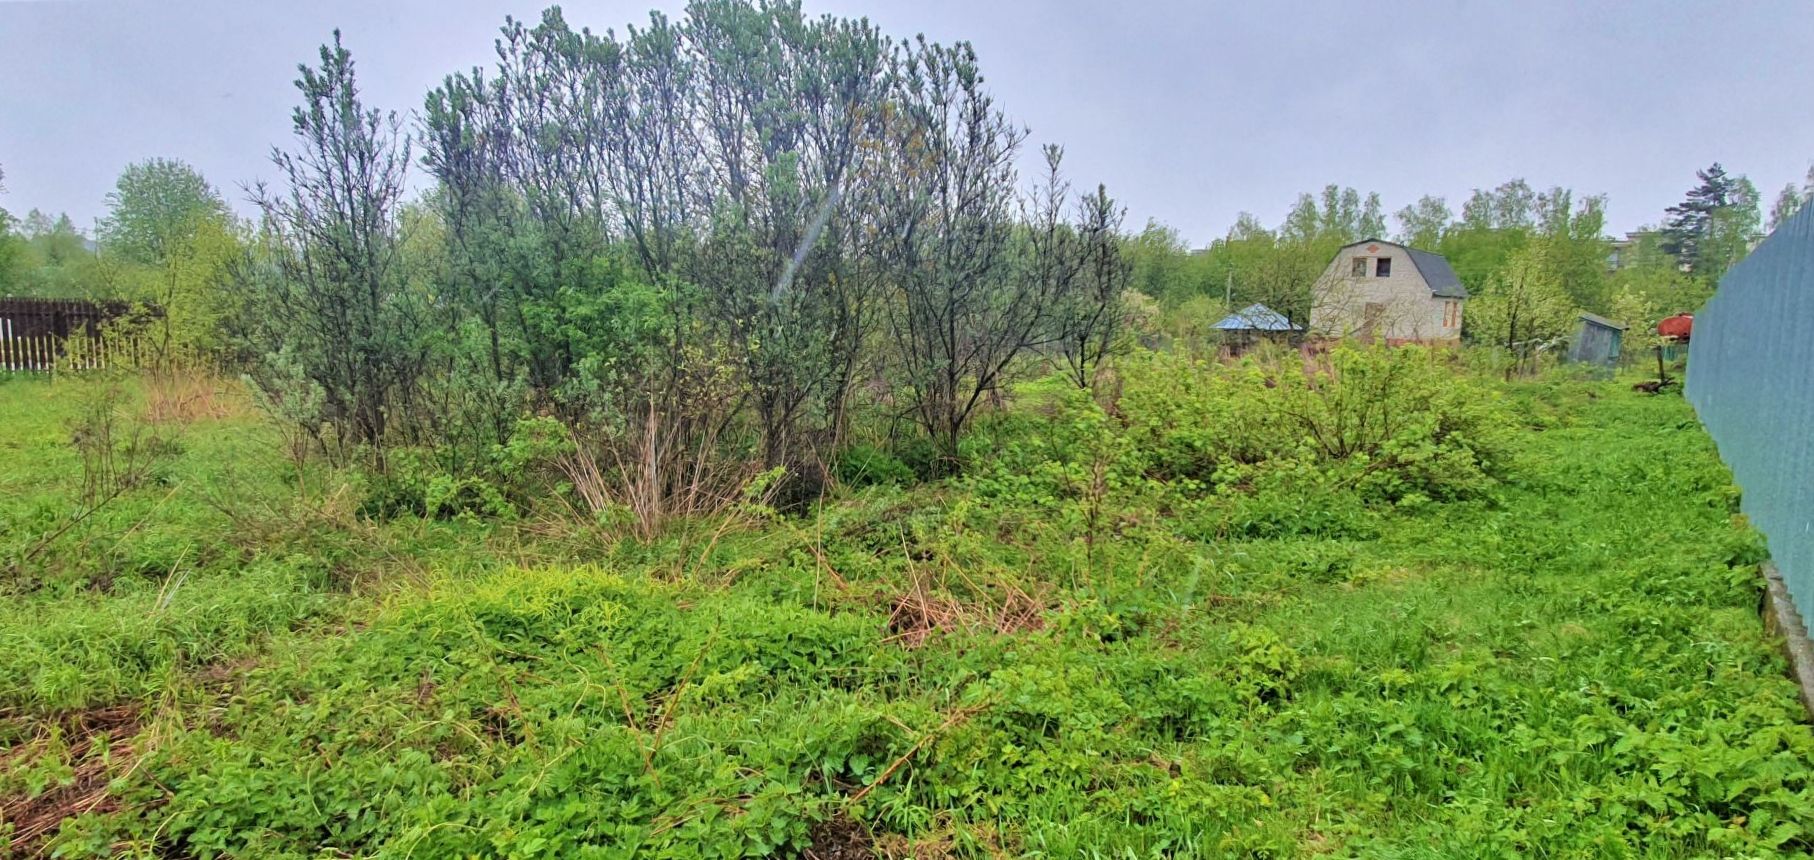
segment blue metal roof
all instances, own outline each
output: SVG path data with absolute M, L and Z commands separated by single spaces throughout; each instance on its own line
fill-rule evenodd
M 1293 325 L 1285 316 L 1261 304 L 1256 303 L 1228 316 L 1213 326 L 1214 329 L 1229 331 L 1259 331 L 1280 332 L 1301 331 L 1302 327 Z

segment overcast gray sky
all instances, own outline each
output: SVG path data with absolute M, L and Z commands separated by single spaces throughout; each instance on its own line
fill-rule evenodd
M 1654 221 L 1691 186 L 1694 170 L 1716 160 L 1756 181 L 1768 205 L 1784 182 L 1801 179 L 1814 155 L 1814 7 L 1804 0 L 1732 3 L 1425 0 L 1421 2 L 999 2 L 995 0 L 806 0 L 807 11 L 870 17 L 892 35 L 973 41 L 1001 107 L 1032 131 L 1031 143 L 1063 142 L 1070 174 L 1079 185 L 1102 181 L 1129 207 L 1132 226 L 1152 217 L 1175 226 L 1195 245 L 1221 235 L 1242 209 L 1275 226 L 1297 194 L 1333 182 L 1381 192 L 1390 211 L 1426 192 L 1445 196 L 1456 211 L 1470 190 L 1515 178 L 1610 196 L 1609 227 L 1621 231 Z M 0 208 L 66 211 L 86 229 L 123 165 L 152 155 L 186 159 L 237 201 L 241 185 L 269 175 L 268 148 L 287 141 L 295 70 L 337 26 L 353 52 L 369 102 L 414 112 L 428 89 L 450 71 L 490 61 L 493 38 L 506 13 L 533 18 L 546 3 L 530 1 L 404 0 L 397 2 L 222 0 L 0 2 L 0 165 L 6 173 Z M 679 0 L 588 0 L 562 4 L 570 21 L 600 30 L 644 19 L 651 7 L 678 13 Z

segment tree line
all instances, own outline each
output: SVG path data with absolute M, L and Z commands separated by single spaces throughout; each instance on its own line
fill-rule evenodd
M 1444 197 L 1425 195 L 1387 216 L 1378 194 L 1332 184 L 1315 194 L 1301 194 L 1280 224 L 1271 228 L 1244 212 L 1226 234 L 1200 249 L 1189 248 L 1174 229 L 1153 222 L 1127 240 L 1135 290 L 1158 299 L 1165 328 L 1178 338 L 1209 337 L 1208 327 L 1230 308 L 1258 301 L 1302 325 L 1308 322 L 1314 298 L 1311 287 L 1340 247 L 1363 239 L 1382 238 L 1444 255 L 1472 295 L 1464 319 L 1464 337 L 1471 342 L 1495 346 L 1525 358 L 1570 333 L 1580 310 L 1604 314 L 1643 330 L 1665 315 L 1694 310 L 1710 296 L 1720 277 L 1766 233 L 1756 189 L 1749 180 L 1715 164 L 1700 172 L 1682 203 L 1669 208 L 1662 223 L 1616 239 L 1605 234 L 1605 196 L 1584 195 L 1560 186 L 1539 191 L 1521 178 L 1487 189 L 1475 189 L 1457 212 Z M 1814 196 L 1813 169 L 1807 186 L 1784 188 L 1766 226 L 1772 230 Z

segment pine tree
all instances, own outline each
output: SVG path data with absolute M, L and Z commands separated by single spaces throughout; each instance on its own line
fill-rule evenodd
M 1688 270 L 1700 273 L 1703 267 L 1702 247 L 1710 233 L 1715 213 L 1730 206 L 1735 188 L 1734 179 L 1727 175 L 1722 165 L 1715 162 L 1708 169 L 1696 172 L 1701 184 L 1689 191 L 1684 202 L 1667 208 L 1669 216 L 1663 230 L 1664 237 L 1663 250 L 1672 255 Z

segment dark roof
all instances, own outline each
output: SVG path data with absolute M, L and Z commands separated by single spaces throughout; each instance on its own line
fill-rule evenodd
M 1215 329 L 1222 330 L 1283 332 L 1303 330 L 1298 326 L 1294 325 L 1283 315 L 1261 304 L 1256 303 L 1226 317 L 1214 325 Z
M 1464 299 L 1470 297 L 1468 292 L 1444 256 L 1421 250 L 1406 248 L 1408 253 L 1430 287 L 1433 296 L 1439 297 Z
M 1469 293 L 1446 259 L 1441 255 L 1377 238 L 1369 238 L 1345 247 L 1374 243 L 1390 245 L 1404 249 L 1429 287 L 1433 297 L 1466 299 Z
M 1627 325 L 1587 312 L 1581 312 L 1578 317 L 1584 321 L 1603 327 L 1623 331 L 1627 329 Z

